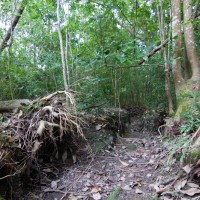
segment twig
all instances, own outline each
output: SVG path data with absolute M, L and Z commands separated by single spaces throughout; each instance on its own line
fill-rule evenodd
M 200 135 L 200 127 L 199 127 L 192 137 L 191 140 L 192 143 L 194 141 L 194 137 L 195 139 L 198 135 L 199 133 Z
M 158 131 L 160 135 L 161 139 L 161 143 L 163 139 L 163 137 L 160 129 L 163 127 L 166 127 L 166 124 L 162 125 L 158 127 Z
M 173 182 L 163 188 L 160 189 L 156 191 L 159 195 L 160 194 L 166 191 L 175 184 L 176 181 L 182 176 L 183 172 L 181 171 L 178 176 L 174 178 Z
M 60 199 L 61 200 L 63 200 L 69 192 L 73 187 L 80 179 L 83 175 L 85 173 L 88 171 L 93 161 L 93 158 L 86 168 L 76 180 L 71 186 L 64 194 Z
M 56 189 L 58 190 L 49 189 L 49 188 L 43 191 L 46 192 L 53 192 L 65 194 L 65 192 L 61 190 Z
M 25 162 L 21 169 L 17 170 L 16 171 L 15 173 L 6 175 L 7 176 L 1 177 L 0 176 L 0 180 L 2 180 L 6 178 L 14 176 L 20 173 L 21 173 L 21 171 L 25 166 L 26 163 Z
M 160 185 L 166 185 L 173 181 L 174 181 L 175 178 L 171 178 L 169 179 L 162 181 L 164 182 L 159 182 Z

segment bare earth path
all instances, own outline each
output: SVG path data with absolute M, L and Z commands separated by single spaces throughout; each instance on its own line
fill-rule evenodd
M 161 176 L 163 172 L 161 168 L 166 157 L 167 151 L 161 147 L 160 137 L 157 135 L 151 135 L 148 133 L 139 133 L 135 131 L 132 131 L 128 138 L 120 138 L 117 143 L 113 148 L 101 150 L 103 151 L 95 156 L 94 159 L 87 158 L 82 151 L 77 157 L 79 161 L 75 164 L 68 167 L 64 166 L 60 171 L 55 166 L 44 168 L 41 173 L 42 183 L 38 188 L 37 192 L 29 193 L 27 199 L 33 199 L 56 200 L 63 199 L 69 199 L 73 200 L 80 199 L 108 199 L 109 196 L 114 193 L 114 197 L 110 199 L 129 200 L 156 199 L 155 195 L 155 191 L 153 187 L 158 178 L 164 179 L 168 178 Z

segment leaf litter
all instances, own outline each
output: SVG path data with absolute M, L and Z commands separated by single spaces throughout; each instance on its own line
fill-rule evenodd
M 101 136 L 98 140 L 103 144 L 98 152 L 93 155 L 88 155 L 88 146 L 79 147 L 76 153 L 76 159 L 71 154 L 71 160 L 64 152 L 60 162 L 48 163 L 40 170 L 40 181 L 35 183 L 35 189 L 29 190 L 23 198 L 27 199 L 60 200 L 68 199 L 75 200 L 81 199 L 108 200 L 116 199 L 123 200 L 151 199 L 153 197 L 166 200 L 173 199 L 187 199 L 200 194 L 199 182 L 200 170 L 199 171 L 200 162 L 194 165 L 187 165 L 183 167 L 181 172 L 177 171 L 179 167 L 175 159 L 170 167 L 166 165 L 167 157 L 171 147 L 164 147 L 161 141 L 161 136 L 152 131 L 150 131 L 144 127 L 141 129 L 142 116 L 132 119 L 129 129 L 129 133 L 127 137 L 120 137 L 116 140 L 111 131 L 108 138 L 105 137 L 108 131 L 105 127 L 111 123 L 103 117 L 97 118 L 89 116 L 88 120 L 94 125 L 84 130 L 84 135 L 97 134 Z M 54 126 L 56 131 L 57 126 L 54 121 L 48 122 L 41 120 L 37 121 L 39 125 L 37 129 L 37 134 L 41 135 L 46 131 L 44 127 Z M 41 110 L 41 116 L 45 113 L 53 113 L 51 120 L 57 116 L 52 107 L 45 106 Z M 40 141 L 35 140 L 32 150 L 33 153 L 40 148 Z M 65 132 L 67 128 L 61 127 Z M 73 126 L 73 122 L 69 129 Z M 54 137 L 51 142 L 54 142 Z

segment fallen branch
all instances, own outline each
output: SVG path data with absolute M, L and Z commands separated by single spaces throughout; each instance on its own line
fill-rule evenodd
M 170 187 L 172 187 L 175 183 L 183 174 L 182 170 L 178 175 L 178 176 L 171 180 L 174 180 L 168 185 L 163 188 L 160 189 L 157 185 L 156 189 L 156 193 L 159 194 L 160 194 L 167 191 Z
M 16 100 L 0 101 L 0 113 L 5 113 L 16 112 L 18 108 L 21 108 L 22 106 L 31 104 L 31 101 L 27 99 L 16 99 Z

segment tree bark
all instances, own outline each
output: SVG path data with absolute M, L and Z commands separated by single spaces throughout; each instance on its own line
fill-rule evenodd
M 183 5 L 184 13 L 184 30 L 185 42 L 187 54 L 191 67 L 192 71 L 191 84 L 193 90 L 198 90 L 200 85 L 200 62 L 196 51 L 195 44 L 193 29 L 192 18 L 192 0 L 185 0 Z
M 17 13 L 12 20 L 11 26 L 9 28 L 0 45 L 0 52 L 1 54 L 3 50 L 7 47 L 7 43 L 11 37 L 14 30 L 18 23 L 20 18 L 21 18 L 22 15 L 24 10 L 27 3 L 27 0 L 23 0 L 20 7 L 17 9 L 16 13 Z
M 67 74 L 66 66 L 65 53 L 64 48 L 62 35 L 61 31 L 60 22 L 60 15 L 59 11 L 60 7 L 60 0 L 57 0 L 57 12 L 58 28 L 58 33 L 60 44 L 61 57 L 62 65 L 63 75 L 64 85 L 65 91 L 68 91 Z
M 164 63 L 165 79 L 165 89 L 168 105 L 168 112 L 170 115 L 174 112 L 173 107 L 173 103 L 170 86 L 169 71 L 169 63 L 167 61 L 167 53 L 166 46 L 163 46 L 162 48 L 163 50 L 162 55 L 163 53 Z M 160 6 L 157 7 L 158 15 L 159 29 L 160 35 L 160 39 L 162 42 L 163 43 L 165 39 L 165 35 L 164 20 L 164 15 L 162 7 L 162 0 L 160 3 Z
M 181 9 L 180 0 L 173 0 L 171 1 L 172 13 L 172 38 L 174 38 L 174 57 L 173 68 L 174 80 L 176 89 L 176 93 L 178 97 L 179 96 L 179 92 L 182 87 L 184 83 L 184 80 L 182 75 L 181 60 L 181 46 L 182 48 L 181 41 Z

